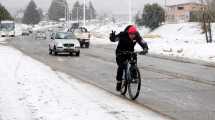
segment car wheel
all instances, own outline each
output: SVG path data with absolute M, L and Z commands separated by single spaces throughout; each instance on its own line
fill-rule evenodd
M 83 44 L 81 42 L 80 47 L 83 48 Z
M 79 57 L 80 55 L 80 51 L 78 52 L 76 52 L 76 56 Z
M 55 56 L 59 55 L 58 54 L 57 50 L 56 52 L 56 47 L 54 47 L 54 51 L 53 51 Z
M 52 52 L 52 51 L 50 47 L 49 48 L 49 53 L 51 56 Z
M 71 52 L 68 54 L 71 56 L 73 56 L 73 53 Z
M 87 42 L 85 45 L 86 48 L 89 48 L 90 46 L 89 42 L 88 44 Z

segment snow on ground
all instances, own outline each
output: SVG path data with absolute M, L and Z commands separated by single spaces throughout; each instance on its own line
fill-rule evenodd
M 207 61 L 207 62 L 211 62 L 215 63 L 215 43 L 209 44 L 206 43 L 205 37 L 202 33 L 200 25 L 197 23 L 183 23 L 179 24 L 167 24 L 160 27 L 154 31 L 148 34 L 148 36 L 160 36 L 158 37 L 145 38 L 145 39 L 149 44 L 150 49 L 150 53 L 155 54 L 159 54 L 169 56 L 179 57 L 191 59 Z
M 157 114 L 126 100 L 120 98 L 110 94 L 102 90 L 80 81 L 62 73 L 54 71 L 47 66 L 31 58 L 12 48 L 4 46 L 0 46 L 0 115 L 0 120 L 102 120 L 126 120 L 166 120 L 166 119 Z
M 203 34 L 202 33 L 201 27 L 199 23 L 181 23 L 179 24 L 167 24 L 163 25 L 155 30 L 151 32 L 147 28 L 143 27 L 139 27 L 140 34 L 144 37 L 144 41 L 145 40 L 148 42 L 150 50 L 150 54 L 155 54 L 169 56 L 185 58 L 199 60 L 203 60 L 203 61 L 215 63 L 215 41 L 211 44 L 207 44 L 205 39 L 205 35 Z M 127 25 L 127 23 L 120 23 L 120 22 L 116 24 L 109 22 L 111 23 L 104 23 L 102 24 L 98 22 L 97 24 L 89 25 L 88 24 L 88 29 L 92 30 L 93 35 L 92 42 L 94 44 L 112 44 L 109 39 L 109 34 L 112 30 L 116 30 L 118 32 L 123 31 Z M 215 36 L 215 24 L 212 25 L 213 36 Z M 136 49 L 136 50 L 140 50 L 140 48 L 137 44 Z
M 34 26 L 33 31 L 37 31 L 44 30 L 50 28 L 56 27 L 60 25 L 58 24 L 54 24 L 56 25 L 45 25 L 43 26 L 39 25 L 35 25 L 35 28 Z
M 30 26 L 25 24 L 17 23 L 15 25 L 15 30 L 16 36 L 17 36 L 21 35 L 23 30 L 25 30 L 29 28 L 33 28 Z M 35 25 L 32 30 L 35 31 L 44 30 L 50 28 L 56 27 L 60 25 L 58 24 L 53 24 L 41 25 L 37 24 L 39 25 Z
M 21 35 L 23 30 L 28 28 L 30 26 L 23 24 L 18 23 L 16 24 L 15 25 L 15 30 L 16 36 L 17 36 Z
M 122 31 L 127 27 L 128 23 L 126 22 L 119 22 L 115 23 L 107 21 L 108 22 L 102 22 L 102 23 L 98 21 L 94 23 L 91 23 L 86 26 L 91 33 L 92 31 L 93 36 L 92 37 L 92 41 L 91 39 L 92 44 L 116 44 L 111 42 L 110 42 L 109 38 L 109 34 L 113 31 L 117 31 L 115 32 L 118 33 Z M 150 30 L 143 27 L 139 27 L 139 31 L 140 29 L 142 34 L 149 32 L 148 31 Z
M 103 22 L 104 23 L 99 22 L 97 23 L 90 24 L 86 26 L 91 33 L 93 34 L 91 42 L 93 44 L 114 44 L 107 38 L 109 38 L 109 34 L 110 34 L 112 30 L 115 31 L 119 32 L 124 30 L 127 24 L 121 22 L 119 23 L 107 22 L 109 23 Z

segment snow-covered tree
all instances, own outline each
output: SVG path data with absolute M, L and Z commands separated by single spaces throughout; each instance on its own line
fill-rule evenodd
M 35 0 L 31 0 L 24 12 L 24 16 L 22 20 L 23 23 L 28 24 L 38 24 L 40 22 L 41 18 L 40 14 L 38 10 L 35 2 L 33 1 Z

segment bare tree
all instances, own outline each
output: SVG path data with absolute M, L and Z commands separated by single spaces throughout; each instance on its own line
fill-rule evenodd
M 201 4 L 205 4 L 207 6 L 203 7 L 202 12 L 202 19 L 203 31 L 205 34 L 207 44 L 208 43 L 212 43 L 213 39 L 212 33 L 211 24 L 214 20 L 213 17 L 214 19 L 215 8 L 212 6 L 215 5 L 215 0 L 200 0 Z

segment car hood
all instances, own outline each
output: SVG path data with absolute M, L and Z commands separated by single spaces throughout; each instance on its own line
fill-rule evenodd
M 79 41 L 75 39 L 55 39 L 55 41 L 59 44 L 75 44 L 75 45 L 79 44 Z

